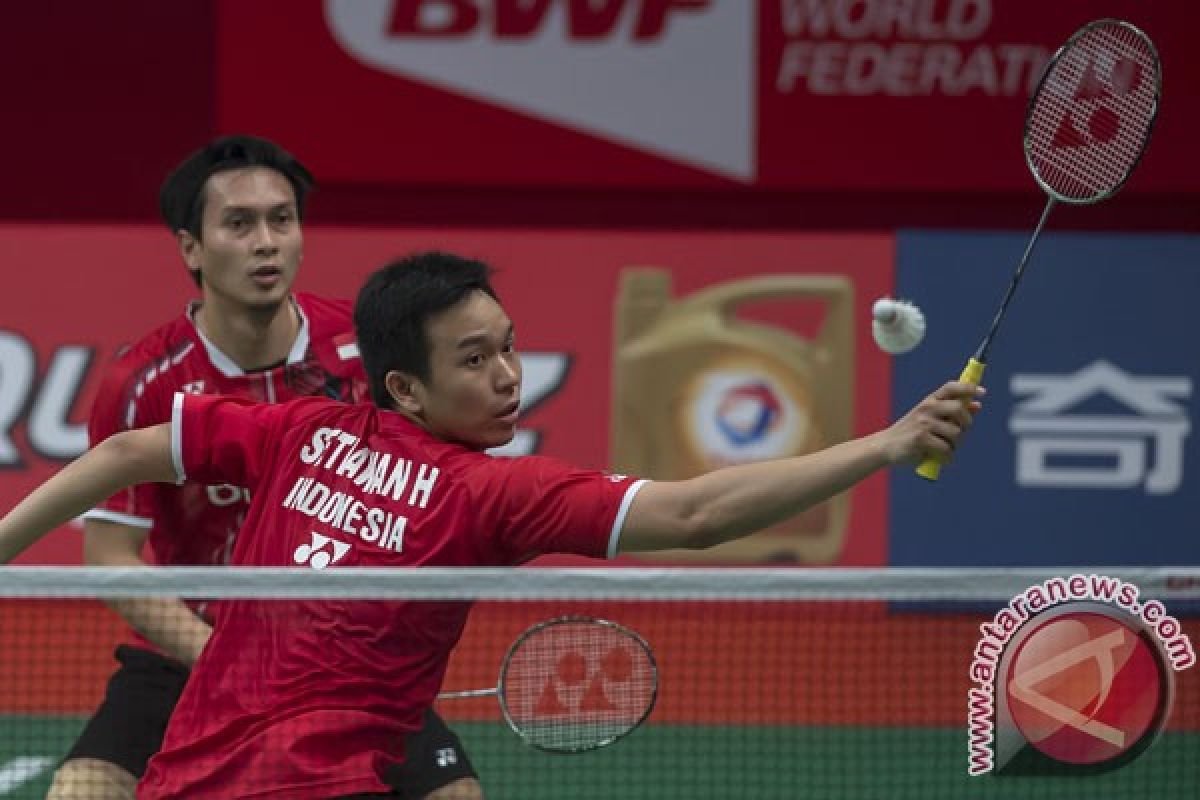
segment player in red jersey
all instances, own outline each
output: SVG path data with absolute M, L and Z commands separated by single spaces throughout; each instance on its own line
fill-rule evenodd
M 143 481 L 228 480 L 251 488 L 252 500 L 231 563 L 264 566 L 451 566 L 516 564 L 543 552 L 566 552 L 598 557 L 628 551 L 707 546 L 748 534 L 801 512 L 889 465 L 919 460 L 932 452 L 949 455 L 978 407 L 978 387 L 948 382 L 888 429 L 807 456 L 725 468 L 689 480 L 653 483 L 577 469 L 550 458 L 495 459 L 482 452 L 514 436 L 521 378 L 511 322 L 495 297 L 484 264 L 442 254 L 424 254 L 390 265 L 372 276 L 359 294 L 354 320 L 375 407 L 307 398 L 280 405 L 253 405 L 246 400 L 177 394 L 170 424 L 114 436 L 62 471 L 0 522 L 0 562 L 11 558 L 44 532 L 120 486 Z M 161 749 L 139 787 L 139 798 L 331 798 L 388 796 L 380 767 L 404 756 L 397 744 L 433 701 L 469 610 L 464 603 L 287 602 L 222 601 L 214 634 L 195 667 Z
M 236 396 L 270 404 L 313 394 L 353 403 L 367 398 L 367 385 L 355 344 L 350 304 L 291 291 L 303 253 L 302 221 L 311 175 L 296 159 L 270 141 L 242 136 L 220 138 L 185 159 L 163 183 L 159 208 L 202 295 L 185 312 L 135 343 L 109 368 L 92 408 L 88 435 L 93 446 L 117 432 L 169 421 L 175 393 Z M 110 680 L 104 700 L 55 774 L 48 800 L 118 800 L 131 797 L 150 756 L 160 748 L 166 724 L 186 679 L 211 631 L 209 608 L 178 600 L 138 599 L 111 603 L 133 628 L 131 639 L 116 650 L 119 667 Z M 156 565 L 221 565 L 227 562 L 249 504 L 245 485 L 219 480 L 178 485 L 144 484 L 121 491 L 85 515 L 85 561 L 101 566 L 140 566 L 146 540 Z M 456 737 L 431 713 L 420 736 L 409 744 L 409 767 L 391 777 L 406 798 L 470 799 L 482 796 L 471 766 Z

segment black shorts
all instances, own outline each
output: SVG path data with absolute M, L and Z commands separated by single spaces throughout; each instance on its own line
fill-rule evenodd
M 478 778 L 457 735 L 452 732 L 438 715 L 429 709 L 424 713 L 422 729 L 408 738 L 405 743 L 406 753 L 404 762 L 387 768 L 383 776 L 384 782 L 393 787 L 394 791 L 390 796 L 407 800 L 420 800 L 433 791 L 462 778 Z
M 109 680 L 103 702 L 86 725 L 65 759 L 90 758 L 114 764 L 139 778 L 143 776 L 150 757 L 160 749 L 168 721 L 186 682 L 189 671 L 181 662 L 142 648 L 124 645 L 116 648 L 115 657 L 121 665 Z M 406 741 L 406 761 L 386 771 L 383 779 L 396 790 L 390 797 L 418 800 L 430 792 L 461 778 L 477 776 L 458 738 L 435 713 L 430 710 L 425 713 L 423 728 Z
M 115 657 L 121 665 L 108 682 L 104 700 L 86 725 L 65 759 L 90 758 L 112 763 L 139 778 L 143 776 L 149 758 L 160 749 L 168 720 L 184 687 L 189 671 L 184 664 L 163 655 L 137 647 L 122 645 L 115 650 Z

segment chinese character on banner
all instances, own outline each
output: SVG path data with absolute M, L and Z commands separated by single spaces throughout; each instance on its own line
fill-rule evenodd
M 1191 396 L 1192 382 L 1187 376 L 1136 377 L 1101 359 L 1072 374 L 1062 375 L 1015 374 L 1010 386 L 1015 395 L 1030 395 L 1016 405 L 1008 427 L 1017 439 L 1016 479 L 1019 486 L 1060 488 L 1125 489 L 1141 486 L 1147 494 L 1172 494 L 1180 487 L 1183 477 L 1183 441 L 1191 429 L 1186 410 L 1178 401 Z M 1102 394 L 1129 410 L 1127 414 L 1071 413 L 1071 408 Z

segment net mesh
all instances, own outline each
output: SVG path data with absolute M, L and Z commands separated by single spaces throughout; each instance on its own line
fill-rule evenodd
M 419 570 L 412 572 L 341 570 L 42 570 L 7 568 L 0 575 L 0 798 L 42 798 L 53 772 L 102 698 L 114 668 L 113 647 L 125 640 L 125 629 L 102 598 L 137 596 L 237 597 L 258 599 L 262 613 L 292 614 L 300 596 L 342 605 L 349 616 L 362 602 L 403 614 L 416 602 L 472 599 L 474 607 L 443 683 L 445 692 L 495 686 L 502 661 L 512 644 L 532 625 L 567 614 L 610 619 L 639 633 L 652 647 L 660 678 L 657 704 L 644 725 L 609 747 L 577 755 L 555 755 L 529 747 L 505 725 L 495 696 L 437 702 L 437 710 L 459 737 L 491 800 L 650 798 L 922 798 L 1193 798 L 1200 778 L 1200 686 L 1194 669 L 1174 673 L 1174 694 L 1164 730 L 1147 752 L 1121 768 L 1096 774 L 1052 774 L 1034 769 L 981 777 L 968 776 L 968 697 L 984 624 L 994 625 L 1012 595 L 1059 572 L 851 570 Z M 1200 570 L 1103 571 L 1142 587 L 1142 600 L 1158 596 L 1187 636 L 1200 636 Z M 1086 716 L 1120 727 L 1123 718 L 1104 715 L 1137 701 L 1137 689 L 1114 677 L 1099 708 L 1100 689 L 1074 701 Z M 573 675 L 550 674 L 538 689 L 564 705 L 584 700 L 570 685 Z M 1099 660 L 1081 665 L 1075 683 L 1103 680 L 1104 668 Z M 373 635 L 349 623 L 329 635 L 328 648 L 338 648 L 339 637 Z M 288 798 L 335 796 L 293 789 Z M 237 690 L 252 698 L 256 687 L 249 682 Z M 235 682 L 242 673 L 230 669 L 222 680 Z M 239 797 L 238 787 L 225 787 L 223 797 Z
M 1029 109 L 1026 134 L 1026 151 L 1030 167 L 1046 189 L 1066 202 L 1087 202 L 1102 199 L 1120 188 L 1138 162 L 1150 135 L 1157 110 L 1160 77 L 1158 58 L 1148 38 L 1130 26 L 1111 20 L 1091 27 L 1069 43 L 1052 63 Z

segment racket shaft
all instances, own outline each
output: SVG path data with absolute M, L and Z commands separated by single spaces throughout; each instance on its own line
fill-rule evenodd
M 986 365 L 981 361 L 971 357 L 959 377 L 960 382 L 978 386 L 981 381 Z M 918 475 L 930 481 L 938 480 L 943 462 L 943 457 L 938 454 L 927 457 L 916 469 Z
M 493 688 L 448 692 L 439 694 L 437 698 L 439 700 L 468 698 L 494 696 L 498 695 L 498 689 L 494 686 Z
M 1048 218 L 1056 203 L 1054 197 L 1048 197 L 1040 218 L 1014 273 L 1001 304 L 985 337 L 978 349 L 974 358 L 981 363 L 987 363 L 990 347 L 1020 282 L 1033 251 Z

